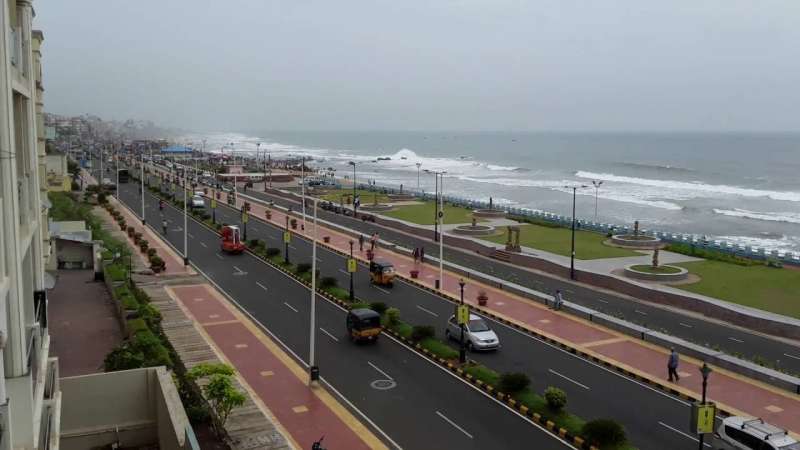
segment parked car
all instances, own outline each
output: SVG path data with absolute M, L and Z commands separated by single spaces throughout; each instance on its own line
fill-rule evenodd
M 495 332 L 491 330 L 486 321 L 478 315 L 470 314 L 469 321 L 464 330 L 464 338 L 468 350 L 472 351 L 493 350 L 500 348 L 500 342 Z M 461 330 L 455 316 L 451 316 L 448 321 L 445 334 L 449 338 L 460 342 Z
M 204 208 L 205 204 L 204 200 L 202 196 L 195 195 L 193 196 L 192 196 L 190 204 L 191 208 L 196 209 Z
M 712 446 L 713 450 L 800 450 L 800 442 L 791 437 L 786 430 L 764 422 L 763 419 L 738 416 L 732 416 L 723 419 L 713 439 Z

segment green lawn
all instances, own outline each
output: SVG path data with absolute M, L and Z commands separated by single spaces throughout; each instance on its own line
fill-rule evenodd
M 419 204 L 402 206 L 398 207 L 391 211 L 381 213 L 380 214 L 414 223 L 424 225 L 434 225 L 435 207 L 434 202 L 429 201 Z M 471 223 L 472 219 L 472 210 L 448 205 L 444 205 L 444 224 L 451 224 Z
M 770 268 L 766 266 L 744 266 L 716 261 L 707 260 L 676 264 L 701 277 L 701 281 L 691 284 L 673 286 L 681 289 L 743 305 L 797 318 L 800 318 L 800 270 Z
M 680 272 L 680 269 L 674 267 L 668 266 L 662 266 L 654 267 L 651 265 L 636 265 L 631 267 L 631 269 L 641 272 L 653 274 L 674 274 Z
M 321 196 L 322 199 L 339 204 L 341 203 L 343 195 L 348 196 L 344 199 L 347 205 L 351 204 L 353 191 L 352 188 L 333 189 L 327 194 Z M 378 203 L 385 203 L 389 201 L 388 196 L 384 194 L 360 189 L 356 191 L 360 197 L 362 205 L 374 204 L 376 197 Z
M 566 228 L 555 228 L 523 223 L 520 227 L 520 245 L 553 253 L 569 257 L 571 248 L 571 230 Z M 608 238 L 602 234 L 585 231 L 576 231 L 575 243 L 576 251 L 576 258 L 585 260 L 605 258 L 636 256 L 642 255 L 631 250 L 608 246 L 602 243 Z M 493 242 L 503 244 L 507 243 L 507 232 L 504 226 L 501 234 L 484 238 Z

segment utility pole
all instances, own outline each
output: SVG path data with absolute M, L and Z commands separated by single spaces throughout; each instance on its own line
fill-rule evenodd
M 581 185 L 579 186 L 564 186 L 565 188 L 573 190 L 572 220 L 571 231 L 571 243 L 570 266 L 570 279 L 575 280 L 575 244 L 576 222 L 576 193 L 578 188 L 586 188 L 586 185 Z
M 141 184 L 141 219 L 142 225 L 146 225 L 145 212 L 145 190 L 144 183 L 145 185 L 144 168 L 144 151 L 142 151 L 141 158 L 141 165 L 140 169 L 141 180 L 140 178 Z
M 119 151 L 117 147 L 114 147 L 114 158 L 116 173 L 116 186 L 114 195 L 119 201 Z
M 464 337 L 465 337 L 465 324 L 460 322 L 460 341 L 459 356 L 459 360 L 462 364 L 466 362 L 466 349 Z M 463 278 L 459 280 L 460 292 L 460 303 L 463 308 L 464 305 L 464 291 L 465 283 Z
M 598 204 L 599 188 L 603 183 L 603 181 L 592 180 L 592 184 L 594 185 L 595 191 L 595 210 L 594 219 L 596 223 L 598 219 Z
M 354 259 L 353 255 L 353 251 L 354 241 L 349 239 L 350 253 L 350 261 L 348 261 L 348 271 L 350 276 L 350 280 L 349 299 L 351 302 L 355 299 L 354 290 L 354 272 L 350 266 Z
M 438 213 L 439 227 L 439 289 L 443 288 L 443 224 L 443 218 L 444 214 L 443 203 L 443 180 L 445 172 L 441 172 L 440 176 L 441 180 L 439 184 L 440 186 L 440 205 Z
M 351 160 L 348 164 L 353 166 L 353 201 L 352 199 L 353 205 L 353 218 L 357 218 L 357 194 L 356 171 L 356 162 Z
M 699 369 L 701 373 L 702 377 L 702 398 L 701 405 L 706 405 L 706 400 L 707 386 L 708 378 L 712 370 L 704 361 L 702 367 Z M 704 450 L 704 440 L 705 434 L 700 432 L 699 437 L 699 445 L 698 450 Z
M 417 170 L 417 190 L 419 193 L 420 189 L 420 174 L 421 162 L 417 162 L 416 164 Z
M 285 252 L 285 256 L 284 260 L 287 265 L 290 261 L 289 258 L 289 246 L 290 238 L 289 240 L 290 235 L 289 226 L 289 211 L 288 209 L 285 216 L 286 222 L 285 230 L 284 234 Z
M 310 383 L 319 379 L 319 369 L 315 364 L 315 327 L 316 285 L 316 266 L 317 244 L 317 200 L 315 197 L 313 204 L 313 216 L 314 226 L 312 244 L 312 261 L 311 284 L 310 327 L 310 346 L 309 357 Z

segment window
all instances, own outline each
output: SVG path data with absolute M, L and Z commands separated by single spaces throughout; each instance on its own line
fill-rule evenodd
M 771 450 L 771 446 L 759 438 L 740 429 L 729 426 L 726 426 L 725 431 L 726 435 L 738 442 L 744 445 L 749 449 L 758 450 Z

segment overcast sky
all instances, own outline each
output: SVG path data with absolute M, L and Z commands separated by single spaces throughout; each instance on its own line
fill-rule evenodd
M 209 131 L 314 129 L 583 130 L 800 130 L 800 1 L 676 0 L 585 1 L 429 0 L 226 0 L 35 0 L 35 27 L 44 30 L 45 110 L 65 114 L 93 113 L 106 118 L 150 119 L 164 125 Z

